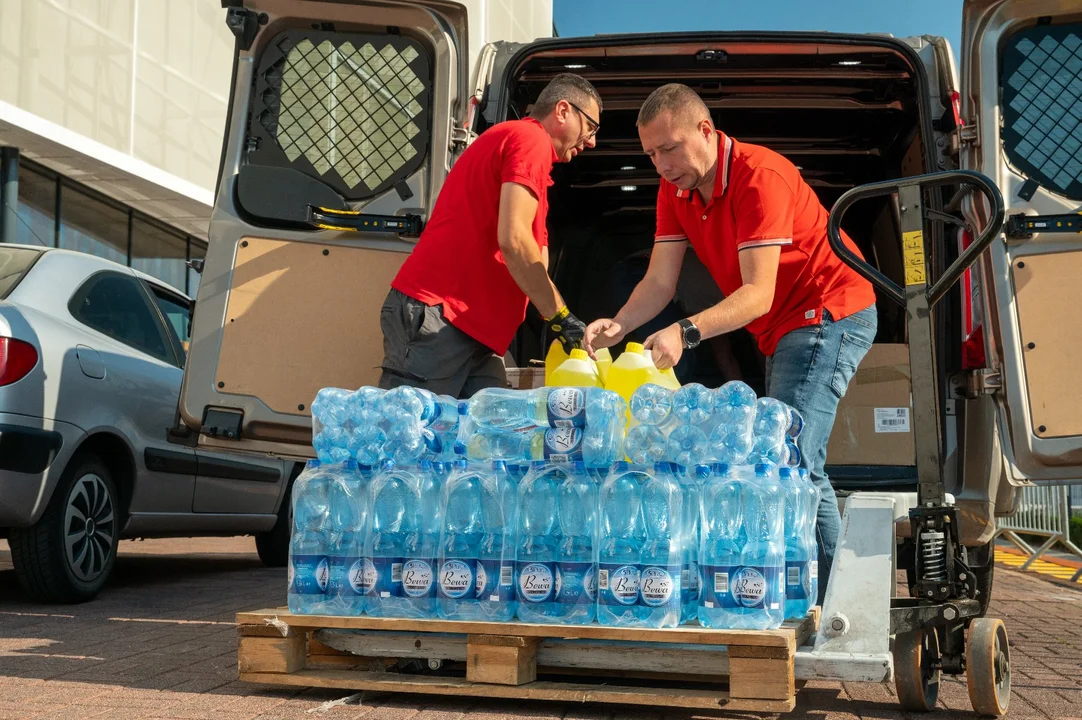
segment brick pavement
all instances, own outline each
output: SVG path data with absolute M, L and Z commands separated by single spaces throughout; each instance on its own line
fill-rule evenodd
M 349 696 L 351 692 L 253 686 L 236 682 L 236 637 L 232 620 L 237 611 L 280 604 L 284 598 L 285 571 L 262 568 L 249 538 L 164 540 L 123 543 L 114 578 L 96 601 L 78 606 L 43 606 L 30 603 L 19 593 L 5 543 L 0 540 L 0 719 L 169 718 L 353 720 L 456 720 L 460 718 L 584 720 L 687 720 L 704 715 L 586 705 L 526 704 L 515 702 L 365 694 L 358 703 L 317 711 L 323 703 Z M 1082 718 L 1082 590 L 998 566 L 992 613 L 1006 619 L 1012 640 L 1014 691 L 1009 718 Z M 798 694 L 798 709 L 785 717 L 817 720 L 882 719 L 909 718 L 897 708 L 892 685 L 812 683 Z M 937 718 L 973 718 L 964 682 L 945 678 Z

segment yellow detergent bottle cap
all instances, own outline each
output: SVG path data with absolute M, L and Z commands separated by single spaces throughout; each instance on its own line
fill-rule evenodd
M 628 342 L 625 348 L 625 352 L 629 352 L 633 353 L 642 354 L 645 349 L 643 345 L 639 343 L 632 342 Z
M 582 349 L 576 348 L 571 350 L 569 357 L 580 360 L 588 360 L 589 356 L 587 352 Z

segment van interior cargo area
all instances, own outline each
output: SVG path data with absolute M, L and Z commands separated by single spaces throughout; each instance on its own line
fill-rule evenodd
M 541 48 L 507 69 L 508 99 L 503 118 L 526 117 L 539 91 L 559 72 L 574 72 L 593 82 L 605 104 L 596 146 L 553 170 L 554 185 L 550 190 L 550 271 L 573 312 L 586 321 L 615 314 L 646 270 L 655 227 L 655 203 L 660 180 L 650 160 L 643 154 L 636 127 L 638 109 L 652 90 L 667 82 L 687 83 L 706 101 L 716 126 L 740 141 L 766 145 L 794 162 L 828 209 L 844 191 L 865 183 L 930 172 L 920 108 L 921 76 L 900 48 L 847 43 L 749 42 L 737 43 L 684 43 L 553 49 Z M 706 342 L 682 361 L 676 372 L 681 380 L 714 386 L 738 376 L 763 393 L 763 361 L 750 336 L 743 330 L 717 342 Z M 896 202 L 886 199 L 859 203 L 846 217 L 845 228 L 871 263 L 899 283 L 903 274 Z M 511 352 L 520 367 L 544 357 L 548 342 L 541 319 L 532 308 Z M 878 343 L 905 343 L 904 310 L 880 296 Z M 628 337 L 635 341 L 704 307 L 681 307 L 676 300 L 658 319 Z M 689 303 L 711 295 L 698 285 Z M 703 283 L 702 273 L 687 282 Z

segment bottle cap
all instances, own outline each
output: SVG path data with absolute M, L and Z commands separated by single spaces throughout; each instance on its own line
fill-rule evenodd
M 625 347 L 625 352 L 629 352 L 639 354 L 643 354 L 645 349 L 643 345 L 639 343 L 632 342 L 628 342 Z
M 584 360 L 589 359 L 589 355 L 584 349 L 575 348 L 571 350 L 569 357 L 573 359 Z

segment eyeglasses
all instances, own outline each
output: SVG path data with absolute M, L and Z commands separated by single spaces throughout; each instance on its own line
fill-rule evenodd
M 588 114 L 575 104 L 568 100 L 568 104 L 583 116 L 587 121 L 591 130 L 585 139 L 593 138 L 599 130 L 600 126 L 599 122 L 595 120 Z

